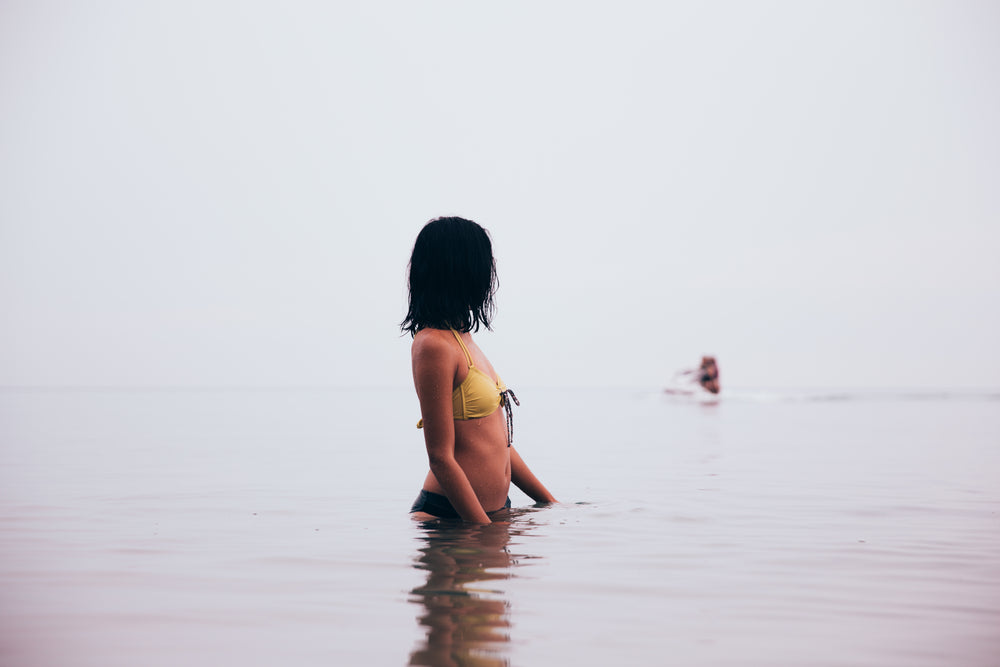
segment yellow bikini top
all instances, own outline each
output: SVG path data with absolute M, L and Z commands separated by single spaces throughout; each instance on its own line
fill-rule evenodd
M 460 385 L 453 390 L 453 414 L 455 419 L 464 420 L 485 417 L 496 411 L 501 404 L 501 397 L 507 388 L 499 377 L 495 384 L 489 375 L 475 366 L 470 353 L 456 330 L 452 329 L 453 333 L 466 355 L 469 365 L 469 371 L 467 376 Z
M 470 353 L 456 330 L 451 330 L 466 356 L 469 366 L 469 371 L 467 376 L 458 387 L 453 390 L 452 398 L 453 404 L 453 418 L 459 420 L 465 420 L 485 417 L 496 411 L 502 403 L 502 394 L 508 390 L 499 377 L 495 384 L 489 375 L 475 366 Z M 416 428 L 423 428 L 423 419 L 419 420 Z

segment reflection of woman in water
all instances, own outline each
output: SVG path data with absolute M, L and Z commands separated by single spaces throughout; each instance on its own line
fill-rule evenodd
M 552 502 L 556 500 L 531 471 L 512 445 L 512 405 L 519 402 L 497 375 L 491 364 L 470 336 L 482 325 L 489 329 L 493 312 L 496 274 L 491 242 L 487 231 L 472 221 L 455 217 L 435 219 L 426 224 L 417 237 L 409 264 L 409 308 L 401 327 L 413 336 L 411 352 L 413 378 L 422 416 L 417 428 L 423 428 L 430 467 L 421 491 L 411 510 L 419 518 L 454 518 L 484 524 L 491 523 L 491 515 L 510 506 L 508 492 L 511 481 L 537 502 Z
M 412 651 L 409 664 L 442 667 L 465 665 L 478 665 L 484 667 L 499 667 L 510 664 L 504 655 L 510 641 L 508 605 L 500 591 L 487 589 L 481 582 L 507 579 L 512 576 L 511 569 L 519 563 L 509 552 L 507 546 L 513 532 L 510 525 L 500 523 L 484 526 L 444 524 L 436 522 L 421 523 L 424 543 L 413 567 L 427 571 L 427 583 L 411 591 L 411 601 L 419 603 L 423 608 L 418 620 L 426 630 L 426 638 Z

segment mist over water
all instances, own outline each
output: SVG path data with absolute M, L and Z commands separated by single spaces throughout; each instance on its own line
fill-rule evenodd
M 396 326 L 405 314 L 405 266 L 420 226 L 437 215 L 462 215 L 492 231 L 501 285 L 490 359 L 519 385 L 652 386 L 705 353 L 719 356 L 725 386 L 1000 387 L 1000 303 L 1000 202 L 995 193 L 1000 164 L 999 6 L 977 0 L 848 2 L 563 2 L 495 4 L 332 3 L 205 0 L 194 5 L 6 0 L 0 8 L 0 263 L 0 377 L 5 385 L 30 386 L 401 386 L 408 383 L 409 351 Z
M 485 664 L 905 665 L 992 665 L 1000 651 L 1000 450 L 1000 398 L 992 392 L 857 392 L 725 390 L 719 400 L 703 402 L 650 390 L 522 389 L 515 424 L 520 452 L 562 502 L 538 509 L 516 490 L 510 524 L 487 531 L 413 522 L 406 514 L 427 466 L 411 390 L 321 390 L 1 391 L 0 509 L 1 662 L 18 665 L 441 664 L 441 656 L 474 656 Z

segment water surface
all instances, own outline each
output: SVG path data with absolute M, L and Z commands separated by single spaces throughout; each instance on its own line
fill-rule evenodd
M 540 509 L 516 491 L 509 524 L 483 529 L 412 521 L 405 513 L 421 482 L 426 464 L 411 390 L 5 390 L 0 393 L 0 663 L 23 666 L 282 664 L 448 665 L 657 664 L 698 665 L 997 665 L 1000 652 L 1000 395 L 980 392 L 726 392 L 716 403 L 667 396 L 656 390 L 522 390 L 515 425 L 519 451 L 563 503 Z

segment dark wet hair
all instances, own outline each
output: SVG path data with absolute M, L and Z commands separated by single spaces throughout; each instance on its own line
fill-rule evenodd
M 402 330 L 413 335 L 422 328 L 455 329 L 461 332 L 478 331 L 480 324 L 490 330 L 495 307 L 494 296 L 498 283 L 490 236 L 485 229 L 473 221 L 458 217 L 441 217 L 428 222 L 417 236 L 408 267 L 408 311 L 400 326 Z

